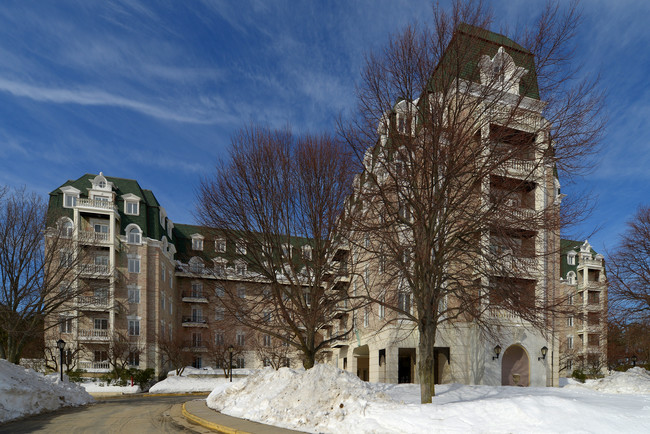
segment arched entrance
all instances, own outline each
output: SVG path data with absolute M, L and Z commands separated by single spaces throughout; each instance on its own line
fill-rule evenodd
M 368 345 L 363 345 L 365 346 L 358 347 L 353 350 L 353 355 L 356 359 L 357 367 L 357 375 L 361 380 L 365 381 L 369 381 L 369 349 Z
M 525 387 L 529 386 L 530 380 L 530 360 L 526 351 L 521 345 L 512 345 L 503 353 L 502 368 L 502 385 L 511 386 L 516 386 Z

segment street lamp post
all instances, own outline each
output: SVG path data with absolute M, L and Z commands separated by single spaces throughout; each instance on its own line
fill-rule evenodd
M 62 382 L 63 380 L 63 353 L 66 343 L 61 339 L 59 339 L 56 344 L 60 352 L 60 378 Z
M 634 355 L 631 358 L 631 359 L 633 363 L 633 367 L 637 366 L 636 365 L 637 357 L 638 356 Z
M 229 364 L 230 378 L 230 382 L 232 382 L 233 375 L 232 371 L 233 369 L 232 360 L 233 354 L 233 350 L 234 350 L 232 345 L 231 344 L 228 348 L 229 356 L 229 360 L 230 360 Z

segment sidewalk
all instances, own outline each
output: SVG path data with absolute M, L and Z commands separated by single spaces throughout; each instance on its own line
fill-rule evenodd
M 299 433 L 299 431 L 295 431 L 233 417 L 220 413 L 208 408 L 204 399 L 201 400 L 197 399 L 182 404 L 182 414 L 187 420 L 218 432 L 230 434 L 245 434 L 249 433 L 258 434 L 280 434 Z

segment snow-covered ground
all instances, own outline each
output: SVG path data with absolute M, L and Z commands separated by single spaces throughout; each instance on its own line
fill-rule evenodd
M 32 414 L 55 410 L 61 407 L 70 406 L 78 406 L 92 402 L 93 398 L 81 387 L 65 379 L 61 382 L 58 374 L 53 374 L 46 376 L 31 369 L 13 364 L 0 358 L 0 422 L 4 422 Z
M 223 370 L 211 368 L 198 368 L 186 367 L 181 376 L 176 376 L 174 371 L 170 371 L 166 379 L 157 383 L 150 388 L 149 393 L 170 393 L 211 392 L 217 387 L 222 388 L 229 385 L 229 378 L 224 377 Z M 233 369 L 234 376 L 233 382 L 241 381 L 241 376 L 246 376 L 258 371 L 249 369 Z
M 547 433 L 552 432 L 585 433 L 650 432 L 650 373 L 639 368 L 580 385 L 572 383 L 562 388 L 533 388 L 470 386 L 456 384 L 438 385 L 432 404 L 419 405 L 419 386 L 366 383 L 349 373 L 327 365 L 318 365 L 309 371 L 282 368 L 278 371 L 263 369 L 238 382 L 219 384 L 207 399 L 208 406 L 229 415 L 305 431 L 347 433 L 371 433 L 488 432 L 492 433 L 513 432 Z

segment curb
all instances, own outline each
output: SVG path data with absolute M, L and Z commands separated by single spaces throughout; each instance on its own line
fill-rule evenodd
M 235 429 L 208 421 L 193 414 L 188 412 L 186 409 L 186 403 L 183 403 L 181 409 L 182 415 L 187 419 L 193 422 L 206 428 L 214 430 L 222 433 L 229 434 L 251 434 L 247 432 Z

